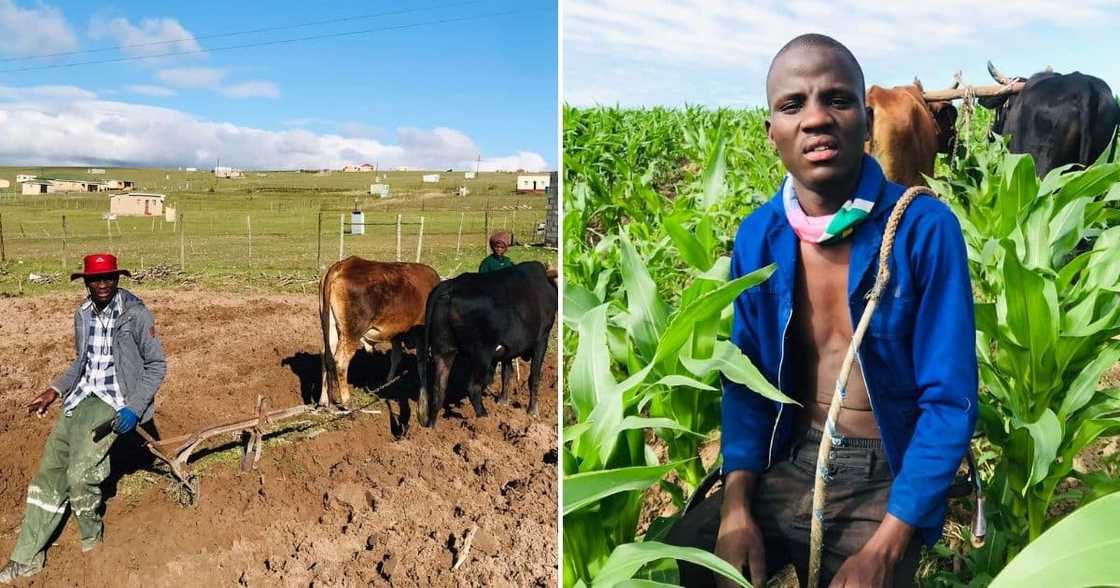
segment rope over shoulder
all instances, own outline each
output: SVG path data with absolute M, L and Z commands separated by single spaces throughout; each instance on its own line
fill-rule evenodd
M 826 487 L 831 478 L 829 466 L 830 456 L 830 447 L 840 444 L 843 438 L 836 427 L 846 390 L 846 386 L 855 357 L 880 298 L 890 279 L 890 259 L 898 227 L 907 208 L 918 195 L 927 194 L 936 198 L 937 194 L 928 187 L 916 186 L 906 190 L 896 203 L 888 219 L 879 253 L 879 264 L 875 282 L 867 295 L 868 302 L 852 336 L 852 341 L 839 372 L 825 424 L 825 431 L 819 444 L 816 477 L 814 486 L 810 544 L 809 578 L 806 586 L 816 588 L 819 584 L 823 537 L 824 509 L 827 491 Z

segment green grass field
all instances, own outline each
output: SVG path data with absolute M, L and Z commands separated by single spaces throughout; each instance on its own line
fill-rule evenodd
M 6 262 L 0 263 L 0 293 L 33 293 L 67 287 L 69 273 L 79 267 L 82 254 L 110 250 L 133 272 L 158 266 L 178 272 L 182 247 L 183 273 L 166 278 L 202 286 L 263 288 L 272 290 L 313 291 L 320 269 L 339 259 L 340 214 L 349 222 L 349 211 L 356 207 L 365 211 L 365 235 L 344 235 L 342 252 L 380 260 L 397 260 L 397 217 L 401 215 L 401 260 L 416 260 L 420 218 L 424 219 L 420 260 L 446 276 L 473 270 L 487 253 L 485 228 L 511 230 L 519 244 L 538 244 L 544 237 L 535 230 L 546 218 L 547 200 L 543 194 L 515 194 L 516 173 L 479 173 L 476 179 L 466 180 L 462 172 L 442 173 L 439 184 L 422 183 L 423 172 L 381 172 L 382 182 L 390 185 L 391 198 L 383 199 L 367 195 L 375 174 L 334 172 L 328 175 L 290 172 L 249 172 L 241 179 L 217 179 L 211 173 L 153 169 L 107 168 L 105 175 L 88 175 L 86 168 L 0 168 L 0 177 L 12 181 L 12 188 L 0 194 L 0 217 Z M 167 205 L 176 208 L 179 225 L 155 218 L 121 216 L 108 223 L 110 193 L 20 194 L 14 176 L 24 173 L 47 177 L 134 180 L 138 191 L 165 193 Z M 509 255 L 517 261 L 536 259 L 556 265 L 556 251 L 537 247 L 514 246 Z M 50 284 L 28 283 L 30 274 L 46 276 Z M 466 186 L 470 194 L 461 198 L 454 193 L 459 186 Z

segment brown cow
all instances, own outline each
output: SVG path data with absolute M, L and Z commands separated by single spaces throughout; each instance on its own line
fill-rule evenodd
M 323 362 L 323 387 L 319 403 L 326 406 L 328 398 L 344 406 L 349 404 L 350 391 L 345 378 L 350 362 L 360 345 L 370 352 L 375 343 L 391 343 L 392 347 L 389 381 L 395 376 L 402 354 L 402 343 L 414 328 L 423 325 L 428 294 L 441 281 L 434 269 L 424 264 L 370 261 L 357 257 L 349 257 L 332 265 L 323 276 L 320 286 L 320 315 L 324 345 Z
M 926 184 L 921 174 L 933 176 L 936 153 L 949 153 L 952 139 L 955 135 L 956 110 L 951 102 L 939 102 L 927 103 L 922 96 L 924 89 L 916 79 L 914 84 L 887 89 L 874 85 L 869 88 L 867 94 L 867 105 L 874 111 L 871 139 L 865 145 L 865 150 L 876 158 L 888 179 L 907 187 Z

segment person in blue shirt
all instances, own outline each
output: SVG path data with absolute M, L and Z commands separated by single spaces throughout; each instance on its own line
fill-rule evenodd
M 791 40 L 774 58 L 767 76 L 768 138 L 789 173 L 774 198 L 743 220 L 732 251 L 732 279 L 773 263 L 778 267 L 769 280 L 743 293 L 734 303 L 732 339 L 768 380 L 800 405 L 773 402 L 739 384 L 724 380 L 722 429 L 723 489 L 689 512 L 672 530 L 667 541 L 711 550 L 747 574 L 755 586 L 765 585 L 766 576 L 792 563 L 803 583 L 807 578 L 811 508 L 818 445 L 838 374 L 874 279 L 887 218 L 905 188 L 886 180 L 878 163 L 863 150 L 874 120 L 865 103 L 863 72 L 853 55 L 841 43 L 822 35 L 804 35 Z M 911 586 L 922 546 L 938 541 L 944 521 L 947 493 L 971 439 L 977 413 L 977 369 L 972 295 L 961 227 L 946 205 L 934 198 L 920 195 L 908 207 L 898 228 L 890 260 L 892 275 L 856 357 L 837 426 L 842 442 L 831 450 L 821 578 L 822 586 Z M 687 586 L 717 583 L 710 572 L 682 562 L 681 581 Z

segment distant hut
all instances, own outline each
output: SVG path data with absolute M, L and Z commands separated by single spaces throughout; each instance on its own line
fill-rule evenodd
M 546 191 L 550 184 L 550 174 L 529 174 L 517 176 L 516 192 L 542 192 Z
M 164 215 L 164 207 L 165 195 L 154 193 L 132 193 L 116 195 L 110 198 L 110 214 L 118 216 L 142 216 L 147 217 Z
M 381 198 L 390 198 L 390 188 L 388 184 L 380 183 L 370 184 L 369 190 L 369 194 Z
M 426 174 L 422 176 L 422 183 L 438 183 L 440 180 L 440 174 Z

